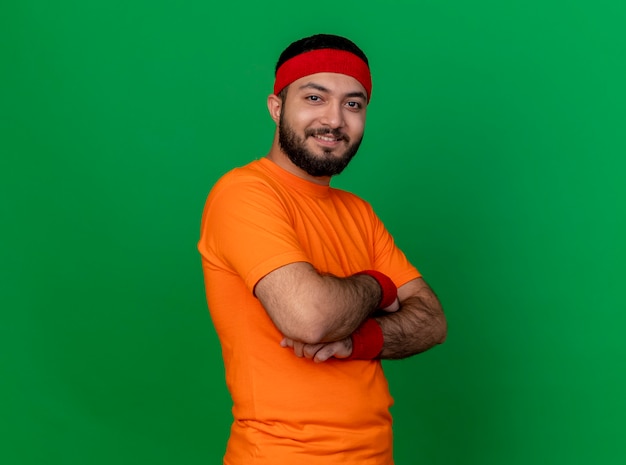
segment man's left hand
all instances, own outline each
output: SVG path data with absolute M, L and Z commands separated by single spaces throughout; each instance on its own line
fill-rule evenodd
M 316 344 L 307 344 L 284 337 L 280 344 L 284 348 L 292 348 L 296 356 L 306 358 L 318 363 L 326 361 L 331 357 L 340 358 L 348 358 L 352 353 L 352 338 L 348 337 L 339 341 Z

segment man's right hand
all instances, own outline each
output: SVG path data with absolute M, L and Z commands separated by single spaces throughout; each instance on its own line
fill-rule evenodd
M 390 305 L 386 307 L 381 309 L 381 310 L 385 312 L 392 313 L 398 311 L 400 308 L 400 302 L 397 296 L 395 300 L 391 305 Z
M 332 357 L 341 359 L 349 357 L 352 353 L 352 338 L 348 337 L 338 341 L 326 343 L 312 344 L 307 344 L 299 341 L 295 341 L 285 336 L 279 345 L 285 348 L 292 348 L 296 356 L 303 357 L 318 363 L 326 361 Z

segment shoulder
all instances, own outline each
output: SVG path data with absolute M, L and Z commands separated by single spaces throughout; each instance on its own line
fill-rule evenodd
M 207 201 L 207 205 L 217 201 L 230 203 L 239 201 L 243 199 L 249 199 L 259 196 L 271 196 L 275 189 L 275 182 L 267 172 L 262 167 L 258 159 L 244 166 L 235 168 L 223 175 L 214 185 L 209 193 Z
M 276 221 L 283 222 L 289 221 L 291 211 L 279 182 L 256 160 L 244 166 L 233 169 L 221 177 L 212 188 L 205 203 L 203 214 L 202 227 L 230 224 L 242 228 L 246 225 L 254 223 L 266 225 Z
M 259 160 L 255 160 L 243 166 L 237 167 L 229 171 L 220 177 L 211 190 L 212 193 L 235 186 L 245 186 L 251 184 L 269 184 L 271 180 L 265 171 L 260 166 Z

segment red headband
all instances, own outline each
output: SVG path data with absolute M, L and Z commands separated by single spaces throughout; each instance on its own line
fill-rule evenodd
M 372 84 L 370 71 L 368 65 L 360 58 L 351 52 L 335 49 L 318 49 L 311 51 L 302 53 L 288 60 L 281 65 L 276 73 L 274 88 L 274 94 L 278 94 L 282 89 L 296 80 L 308 75 L 325 72 L 344 74 L 355 78 L 365 88 L 369 102 L 371 96 Z

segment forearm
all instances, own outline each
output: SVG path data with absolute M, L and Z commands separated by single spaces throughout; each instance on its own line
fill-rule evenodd
M 321 298 L 323 303 L 319 307 L 319 318 L 320 326 L 323 330 L 318 342 L 326 342 L 337 341 L 347 337 L 358 328 L 360 324 L 376 310 L 381 298 L 381 289 L 373 278 L 359 275 L 342 278 L 338 278 L 331 276 L 323 276 L 324 284 Z
M 344 338 L 325 342 L 308 343 L 300 339 L 296 339 L 286 336 L 280 344 L 284 347 L 290 347 L 298 357 L 306 357 L 320 363 L 332 357 L 339 358 L 369 359 L 373 358 L 394 359 L 405 358 L 425 351 L 445 341 L 447 333 L 447 323 L 439 300 L 423 279 L 419 278 L 407 283 L 398 289 L 398 296 L 401 303 L 400 309 L 392 313 L 381 312 L 368 319 L 354 332 Z
M 255 288 L 255 293 L 273 321 L 282 334 L 291 339 L 313 344 L 321 342 L 337 341 L 350 335 L 378 306 L 382 295 L 381 288 L 373 277 L 362 275 L 358 275 L 342 278 L 329 275 L 320 275 L 310 264 L 302 262 L 288 265 L 272 272 L 262 279 Z
M 419 296 L 411 296 L 404 300 L 399 311 L 374 317 L 369 319 L 348 337 L 339 341 L 324 343 L 308 344 L 288 338 L 284 338 L 280 345 L 292 348 L 296 356 L 303 357 L 319 362 L 325 361 L 332 357 L 343 359 L 363 359 L 368 360 L 373 358 L 394 359 L 405 358 L 427 350 L 440 343 L 444 342 L 446 335 L 446 321 L 437 299 L 431 300 L 427 297 Z
M 400 310 L 394 313 L 385 314 L 374 317 L 383 330 L 384 343 L 380 358 L 385 359 L 399 359 L 423 352 L 445 341 L 447 330 L 447 323 L 441 306 L 436 296 L 431 291 L 417 296 L 411 296 L 402 301 Z

